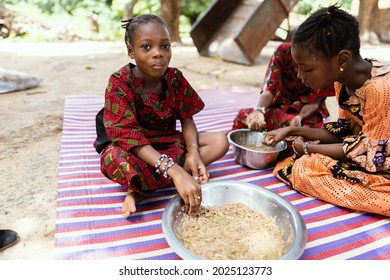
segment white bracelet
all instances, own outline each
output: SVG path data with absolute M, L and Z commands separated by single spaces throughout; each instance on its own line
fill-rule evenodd
M 259 106 L 257 107 L 255 107 L 254 110 L 261 111 L 264 115 L 265 113 L 265 107 Z
M 167 173 L 169 168 L 171 168 L 175 163 L 170 157 L 167 161 L 165 167 L 164 165 L 163 175 L 165 178 L 170 179 L 170 178 Z
M 303 148 L 304 154 L 309 154 L 308 149 L 307 151 L 308 142 L 304 142 L 303 144 Z
M 159 169 L 161 164 L 164 160 L 164 159 L 169 157 L 165 154 L 162 154 L 158 160 L 156 161 L 155 168 L 155 172 L 159 174 L 160 174 L 160 170 Z

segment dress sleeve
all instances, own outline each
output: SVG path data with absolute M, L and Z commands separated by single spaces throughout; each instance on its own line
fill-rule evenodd
M 137 112 L 134 99 L 134 90 L 132 85 L 126 81 L 126 75 L 116 71 L 109 79 L 105 94 L 105 100 L 104 123 L 109 140 L 129 151 L 132 147 L 150 144 L 149 141 L 142 132 L 142 129 L 138 123 L 136 116 Z
M 390 112 L 388 109 L 390 105 L 390 76 L 373 78 L 360 94 L 364 102 L 361 102 L 360 113 L 364 121 L 360 134 L 348 136 L 344 139 L 343 148 L 347 157 L 354 161 L 366 170 L 370 172 L 376 172 L 381 171 L 390 172 L 390 149 L 389 145 L 390 135 Z
M 280 83 L 281 85 L 282 74 L 281 70 L 282 66 L 282 62 L 283 60 L 281 52 L 281 46 L 279 46 L 274 52 L 269 62 L 266 73 L 264 79 L 264 83 L 262 89 L 262 91 L 269 91 L 274 94 L 278 89 Z
M 176 68 L 173 73 L 174 77 L 171 82 L 171 85 L 174 85 L 176 88 L 175 104 L 177 113 L 176 118 L 179 119 L 184 119 L 189 118 L 199 112 L 203 109 L 205 105 L 204 103 L 198 94 L 192 87 L 183 75 L 181 71 Z
M 334 85 L 330 85 L 330 86 L 327 87 L 329 88 L 318 90 L 318 96 L 323 97 L 335 96 L 335 90 Z

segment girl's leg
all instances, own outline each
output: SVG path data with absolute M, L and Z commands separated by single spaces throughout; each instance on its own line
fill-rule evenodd
M 146 197 L 140 193 L 136 191 L 136 185 L 140 185 L 137 181 L 137 177 L 136 172 L 134 169 L 134 164 L 130 164 L 130 159 L 131 155 L 126 151 L 116 146 L 112 145 L 106 148 L 101 157 L 101 170 L 104 175 L 111 180 L 123 186 L 129 188 L 123 204 L 122 209 L 123 218 L 127 218 L 133 214 L 136 210 L 136 205 Z
M 208 132 L 204 133 L 199 133 L 199 151 L 203 162 L 206 166 L 223 157 L 227 152 L 229 148 L 229 143 L 226 134 L 219 132 Z
M 125 198 L 122 208 L 122 214 L 125 219 L 129 217 L 134 213 L 136 212 L 136 205 L 144 199 L 145 199 L 145 196 L 130 189 L 129 189 Z

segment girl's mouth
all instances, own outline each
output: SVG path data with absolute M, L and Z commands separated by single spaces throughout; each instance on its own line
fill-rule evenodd
M 159 64 L 152 65 L 152 68 L 158 70 L 165 68 L 164 67 L 164 65 L 160 64 Z

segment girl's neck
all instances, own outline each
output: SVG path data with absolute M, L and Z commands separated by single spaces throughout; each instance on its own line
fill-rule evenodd
M 150 92 L 154 92 L 158 94 L 161 94 L 162 92 L 162 82 L 160 78 L 159 80 L 153 83 L 146 83 L 144 80 L 144 91 Z
M 371 78 L 371 73 L 372 65 L 369 61 L 365 60 L 359 55 L 360 56 L 355 57 L 348 66 L 346 70 L 348 72 L 346 72 L 342 82 L 349 90 L 354 91 L 357 89 L 361 88 L 364 84 L 365 82 Z
M 133 67 L 132 70 L 133 75 L 137 77 L 142 79 L 143 83 L 143 87 L 145 91 L 158 93 L 158 94 L 162 93 L 162 82 L 161 78 L 157 79 L 145 79 L 139 71 L 138 67 Z

